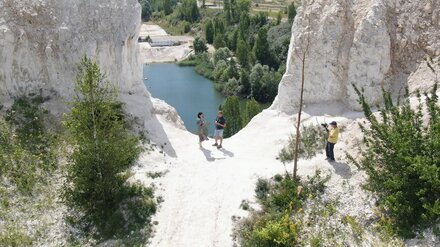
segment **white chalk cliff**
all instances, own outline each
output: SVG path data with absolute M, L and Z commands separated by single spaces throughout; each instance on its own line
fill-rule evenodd
M 292 28 L 292 35 L 287 64 L 287 70 L 279 86 L 279 94 L 274 104 L 273 108 L 289 113 L 294 112 L 298 105 L 301 76 L 301 60 L 297 57 L 303 52 L 308 36 L 310 43 L 305 65 L 305 85 L 304 104 L 339 102 L 355 109 L 359 109 L 352 84 L 365 89 L 366 97 L 373 103 L 380 103 L 381 95 L 381 87 L 392 90 L 396 92 L 408 86 L 412 92 L 420 87 L 425 88 L 434 82 L 435 75 L 427 69 L 424 58 L 429 57 L 434 58 L 440 56 L 440 2 L 436 0 L 419 0 L 415 1 L 403 0 L 303 0 Z M 423 83 L 418 80 L 424 79 Z
M 72 1 L 64 0 L 0 0 L 0 103 L 8 105 L 14 97 L 29 93 L 40 93 L 53 99 L 46 103 L 53 114 L 58 115 L 67 110 L 65 102 L 72 98 L 76 72 L 76 65 L 85 54 L 96 60 L 106 74 L 109 80 L 119 88 L 121 100 L 126 104 L 128 111 L 138 123 L 148 134 L 150 138 L 162 145 L 166 144 L 166 136 L 155 118 L 152 100 L 143 83 L 142 72 L 142 66 L 139 55 L 138 37 L 141 21 L 141 9 L 137 0 L 76 0 Z M 155 101 L 159 106 L 164 104 L 159 101 Z M 176 121 L 180 119 L 174 111 Z

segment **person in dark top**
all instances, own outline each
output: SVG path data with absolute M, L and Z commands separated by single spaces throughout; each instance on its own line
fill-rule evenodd
M 215 133 L 214 131 L 215 144 L 213 144 L 213 146 L 217 146 L 218 149 L 222 148 L 223 137 L 223 133 L 224 129 L 226 126 L 226 121 L 224 117 L 223 116 L 223 112 L 221 111 L 219 111 L 215 122 Z M 220 142 L 218 145 L 218 140 L 220 140 Z

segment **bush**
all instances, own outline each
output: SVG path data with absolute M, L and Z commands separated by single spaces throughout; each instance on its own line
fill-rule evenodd
M 326 135 L 321 126 L 316 126 L 312 125 L 310 126 L 302 126 L 300 132 L 301 134 L 299 152 L 299 156 L 304 158 L 309 159 L 315 156 L 319 152 L 325 148 L 326 139 Z M 289 138 L 288 145 L 280 151 L 278 157 L 283 163 L 294 160 L 294 151 L 296 136 L 295 134 L 291 134 L 293 135 Z
M 16 186 L 21 193 L 29 193 L 33 191 L 36 183 L 45 181 L 49 173 L 55 169 L 57 161 L 56 154 L 53 149 L 56 138 L 46 131 L 43 122 L 46 112 L 41 106 L 43 99 L 39 96 L 22 96 L 15 100 L 11 108 L 6 111 L 5 122 L 0 118 L 0 173 Z
M 304 182 L 297 180 L 293 180 L 288 177 L 277 175 L 272 179 L 258 179 L 255 191 L 257 200 L 261 207 L 259 211 L 250 210 L 251 214 L 249 218 L 245 218 L 234 228 L 234 236 L 242 247 L 281 247 L 300 246 L 306 242 L 306 239 L 299 238 L 302 234 L 303 224 L 300 215 L 303 210 L 304 204 L 308 197 L 323 193 L 324 185 L 330 177 L 322 178 L 318 171 L 316 175 Z
M 422 101 L 421 95 L 417 94 L 419 104 L 415 109 L 410 106 L 408 95 L 406 100 L 401 104 L 400 102 L 394 103 L 389 92 L 383 91 L 384 106 L 380 108 L 380 115 L 378 116 L 373 113 L 362 91 L 355 89 L 359 97 L 359 102 L 362 106 L 368 125 L 359 124 L 364 135 L 365 148 L 362 152 L 363 157 L 360 161 L 356 161 L 348 154 L 349 159 L 357 166 L 367 172 L 368 178 L 366 188 L 378 194 L 378 205 L 385 217 L 384 222 L 390 222 L 395 226 L 394 231 L 403 237 L 410 237 L 421 228 L 434 225 L 439 219 L 440 211 L 440 108 L 438 104 L 437 85 L 435 85 L 431 92 L 424 95 L 426 99 Z M 424 121 L 426 113 L 428 120 Z
M 208 49 L 207 45 L 206 47 L 206 42 L 203 38 L 197 37 L 196 37 L 193 43 L 195 53 L 198 54 L 206 52 Z

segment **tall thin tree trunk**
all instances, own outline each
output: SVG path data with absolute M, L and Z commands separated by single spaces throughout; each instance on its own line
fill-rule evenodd
M 300 138 L 301 133 L 300 132 L 301 117 L 303 102 L 304 82 L 305 68 L 306 52 L 304 52 L 301 60 L 302 62 L 301 83 L 300 99 L 299 106 L 299 110 L 297 119 L 296 132 L 296 138 L 294 154 L 294 163 L 293 178 L 296 179 L 297 173 L 297 167 L 299 150 Z

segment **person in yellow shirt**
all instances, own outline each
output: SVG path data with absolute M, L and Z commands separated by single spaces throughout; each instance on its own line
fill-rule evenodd
M 328 138 L 326 146 L 326 160 L 328 160 L 331 162 L 335 161 L 334 154 L 334 145 L 337 143 L 339 135 L 339 128 L 337 127 L 337 123 L 334 121 L 333 121 L 329 124 L 329 128 L 326 128 L 328 134 Z

